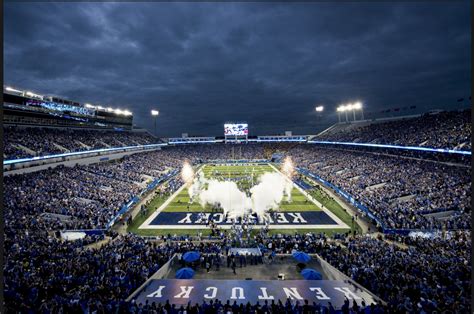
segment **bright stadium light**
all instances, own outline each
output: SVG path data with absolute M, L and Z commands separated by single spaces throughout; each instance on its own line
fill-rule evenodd
M 351 107 L 351 105 L 349 104 L 345 105 L 342 105 L 337 108 L 337 111 L 340 112 L 345 112 L 346 120 L 347 123 L 348 121 L 347 111 L 349 111 Z M 340 120 L 340 114 L 339 116 L 339 122 Z
M 124 113 L 124 115 L 129 116 L 133 114 L 133 113 L 127 110 L 125 110 Z
M 154 118 L 154 135 L 157 136 L 157 131 L 156 127 L 157 117 L 159 115 L 159 111 L 157 110 L 151 110 L 151 114 Z
M 316 107 L 315 108 L 316 112 L 321 112 L 325 109 L 324 108 L 323 106 L 318 106 Z
M 23 91 L 17 90 L 11 87 L 6 87 L 6 89 L 5 87 L 6 91 L 16 92 L 19 93 L 23 93 Z
M 94 106 L 88 103 L 85 103 L 85 107 L 90 108 L 96 108 Z
M 362 104 L 361 102 L 357 102 L 352 105 L 353 109 L 357 109 L 358 110 L 362 109 Z

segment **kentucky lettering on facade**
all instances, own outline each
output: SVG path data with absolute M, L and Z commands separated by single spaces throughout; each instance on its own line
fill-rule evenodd
M 344 281 L 335 281 L 325 280 L 317 281 L 295 280 L 282 281 L 260 280 L 256 281 L 248 280 L 185 280 L 164 279 L 160 280 L 154 280 L 144 289 L 136 295 L 136 303 L 155 302 L 164 302 L 169 301 L 176 304 L 199 303 L 205 300 L 218 299 L 222 301 L 237 301 L 237 303 L 252 303 L 268 301 L 268 302 L 280 300 L 284 302 L 288 299 L 302 301 L 306 300 L 323 304 L 330 302 L 335 306 L 342 306 L 345 299 L 354 300 L 359 302 L 363 300 L 368 304 L 376 302 L 370 293 Z

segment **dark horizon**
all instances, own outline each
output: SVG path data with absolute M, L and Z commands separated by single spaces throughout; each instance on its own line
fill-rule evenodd
M 149 110 L 159 109 L 158 135 L 164 137 L 185 134 L 222 136 L 225 121 L 248 121 L 250 135 L 272 135 L 289 130 L 296 134 L 314 134 L 337 121 L 336 107 L 344 102 L 363 101 L 365 117 L 383 110 L 416 106 L 398 113 L 413 114 L 435 109 L 455 110 L 467 107 L 471 93 L 471 1 L 459 1 L 452 3 L 429 2 L 377 3 L 138 3 L 4 3 L 4 84 L 49 95 L 55 95 L 80 102 L 128 109 L 134 112 L 134 123 L 153 132 L 153 121 Z M 318 104 L 326 108 L 320 118 L 313 109 Z

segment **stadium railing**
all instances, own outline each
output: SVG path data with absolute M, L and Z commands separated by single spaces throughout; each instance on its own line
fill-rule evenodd
M 404 146 L 384 144 L 359 143 L 349 142 L 344 142 L 322 141 L 317 141 L 311 140 L 306 142 L 309 144 L 320 144 L 339 145 L 354 146 L 358 146 L 378 148 L 386 148 L 395 149 L 410 150 L 428 152 L 443 153 L 454 154 L 467 155 L 471 155 L 472 153 L 471 151 L 457 150 L 450 149 L 432 148 L 427 147 L 409 146 Z

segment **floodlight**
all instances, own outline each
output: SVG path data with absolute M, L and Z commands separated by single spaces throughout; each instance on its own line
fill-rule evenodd
M 159 111 L 157 110 L 151 110 L 151 114 L 154 116 L 158 116 L 159 115 Z
M 354 109 L 362 109 L 362 104 L 361 102 L 357 102 L 353 104 L 352 107 Z
M 324 109 L 324 107 L 322 106 L 318 106 L 314 109 L 318 112 L 322 112 Z
M 20 93 L 22 93 L 22 91 L 14 89 L 15 88 L 9 87 L 4 88 L 8 91 Z

